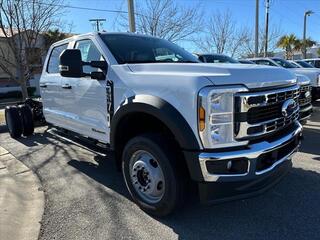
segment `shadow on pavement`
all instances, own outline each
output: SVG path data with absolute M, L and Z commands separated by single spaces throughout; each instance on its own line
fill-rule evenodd
M 320 210 L 319 206 L 320 192 L 320 174 L 313 171 L 309 171 L 294 167 L 286 177 L 277 185 L 262 195 L 249 199 L 208 206 L 202 206 L 198 204 L 189 204 L 181 210 L 166 218 L 156 220 L 172 229 L 181 239 L 317 239 L 320 235 Z M 102 151 L 93 150 L 91 145 L 87 145 L 77 138 L 72 139 L 72 144 L 58 133 L 49 128 L 42 133 L 36 133 L 31 137 L 18 139 L 19 142 L 28 147 L 47 145 L 53 149 L 53 154 L 43 158 L 37 157 L 32 161 L 37 162 L 35 170 L 41 169 L 49 162 L 56 162 L 53 166 L 59 170 L 62 177 L 68 178 L 68 185 L 62 183 L 55 191 L 60 194 L 61 188 L 81 187 L 80 183 L 75 181 L 75 176 L 71 174 L 75 169 L 84 174 L 99 184 L 113 190 L 126 198 L 131 199 L 127 191 L 121 174 L 117 171 L 115 163 L 110 155 Z M 320 156 L 320 144 L 314 140 L 319 137 L 320 130 L 305 127 L 304 140 L 300 151 Z M 86 161 L 85 156 L 77 155 L 80 150 L 76 145 L 93 153 L 95 162 Z M 139 214 L 141 222 L 149 222 L 145 215 Z M 27 155 L 33 154 L 38 150 L 35 148 L 29 148 Z M 116 210 L 120 212 L 117 217 L 121 218 L 121 208 Z M 60 177 L 55 175 L 49 176 L 53 179 Z M 143 229 L 130 229 L 134 231 L 143 231 Z M 67 165 L 62 162 L 62 158 L 66 159 Z M 67 152 L 65 145 L 71 145 Z M 154 223 L 150 223 L 150 228 L 155 227 Z M 72 175 L 72 179 L 65 177 Z M 97 187 L 101 191 L 106 191 L 101 188 Z M 320 157 L 315 157 L 317 161 Z M 68 166 L 72 166 L 72 171 Z

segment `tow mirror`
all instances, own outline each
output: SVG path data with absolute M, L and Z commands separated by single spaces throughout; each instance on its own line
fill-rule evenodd
M 61 53 L 60 58 L 60 62 L 59 69 L 61 76 L 66 77 L 70 77 L 77 78 L 82 77 L 84 76 L 83 69 L 83 63 L 81 57 L 81 53 L 79 49 L 66 49 Z

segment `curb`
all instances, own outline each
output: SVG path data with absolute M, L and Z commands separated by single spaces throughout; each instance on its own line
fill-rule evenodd
M 6 150 L 0 146 L 0 233 L 1 239 L 12 240 L 21 239 L 36 240 L 39 236 L 42 216 L 44 211 L 44 194 L 41 187 L 41 184 L 37 176 L 26 166 Z

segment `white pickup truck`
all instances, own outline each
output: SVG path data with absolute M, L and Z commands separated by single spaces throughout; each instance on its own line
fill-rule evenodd
M 299 122 L 299 87 L 296 83 L 296 76 L 285 69 L 263 66 L 236 64 L 222 64 L 218 66 L 199 62 L 194 56 L 176 45 L 165 40 L 138 34 L 124 33 L 93 33 L 73 37 L 53 44 L 48 53 L 40 82 L 44 116 L 47 122 L 57 126 L 107 144 L 113 152 L 117 166 L 121 169 L 127 187 L 133 199 L 142 209 L 151 214 L 161 216 L 167 215 L 184 202 L 191 184 L 197 185 L 200 200 L 206 202 L 217 202 L 246 197 L 259 193 L 271 186 L 285 174 L 290 167 L 292 154 L 297 151 L 301 137 L 302 127 Z M 21 128 L 13 119 L 19 111 L 15 108 L 6 108 L 6 115 L 9 131 L 14 138 L 22 134 L 28 135 L 31 131 L 24 132 L 30 122 L 23 120 Z M 26 115 L 27 107 L 19 114 L 24 119 L 29 119 Z

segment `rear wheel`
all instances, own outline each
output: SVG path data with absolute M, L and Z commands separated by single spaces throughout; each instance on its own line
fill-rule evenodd
M 181 205 L 183 197 L 183 184 L 181 175 L 176 166 L 176 154 L 171 150 L 169 145 L 161 135 L 153 134 L 145 134 L 133 138 L 127 143 L 123 152 L 122 161 L 122 170 L 125 181 L 129 191 L 134 201 L 145 211 L 153 215 L 160 216 L 165 216 L 172 212 L 177 206 Z
M 19 108 L 21 116 L 22 124 L 22 132 L 24 136 L 28 136 L 33 134 L 34 130 L 34 126 L 33 117 L 32 111 L 30 107 L 26 105 L 20 105 Z
M 12 107 L 7 107 L 5 110 L 5 116 L 6 124 L 8 128 L 10 135 L 13 138 L 17 138 L 21 136 L 22 132 L 22 122 L 18 108 L 14 106 L 10 106 Z

